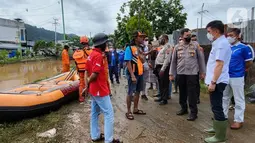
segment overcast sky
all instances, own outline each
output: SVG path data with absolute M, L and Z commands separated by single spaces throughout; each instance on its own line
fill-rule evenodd
M 91 31 L 92 35 L 99 32 L 104 32 L 108 34 L 113 32 L 117 25 L 116 21 L 116 17 L 121 5 L 129 0 L 64 0 L 64 9 L 65 17 L 66 33 L 73 33 L 79 35 L 89 35 Z M 61 6 L 59 2 L 61 0 L 1 0 L 0 9 L 0 17 L 2 18 L 13 19 L 18 17 L 23 19 L 26 23 L 54 31 L 53 18 L 57 18 L 59 23 L 57 27 L 57 32 L 63 32 L 62 25 Z M 183 4 L 185 8 L 184 12 L 188 13 L 187 22 L 186 27 L 193 29 L 197 27 L 197 18 L 199 18 L 199 28 L 200 26 L 200 16 L 198 13 L 201 9 L 202 3 L 205 3 L 204 10 L 208 10 L 208 12 L 205 12 L 203 20 L 203 27 L 209 22 L 216 19 L 221 20 L 226 23 L 227 21 L 227 12 L 229 8 L 245 8 L 248 12 L 248 18 L 250 18 L 251 9 L 255 4 L 255 0 L 182 0 L 182 4 Z

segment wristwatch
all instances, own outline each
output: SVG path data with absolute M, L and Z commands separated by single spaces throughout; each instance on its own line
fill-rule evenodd
M 215 81 L 211 81 L 211 84 L 215 85 L 217 83 Z

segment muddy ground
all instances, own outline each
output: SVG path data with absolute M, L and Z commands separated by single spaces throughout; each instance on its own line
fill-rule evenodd
M 178 95 L 174 94 L 168 105 L 164 106 L 160 106 L 154 102 L 152 97 L 149 97 L 149 101 L 140 100 L 140 109 L 146 111 L 148 115 L 142 116 L 136 115 L 134 121 L 127 120 L 125 116 L 126 108 L 125 100 L 126 92 L 126 80 L 121 80 L 121 85 L 112 85 L 112 92 L 113 94 L 112 101 L 115 113 L 115 125 L 114 129 L 116 138 L 120 138 L 125 143 L 202 143 L 204 138 L 208 136 L 203 130 L 211 126 L 212 122 L 211 118 L 212 114 L 210 110 L 209 97 L 204 93 L 201 98 L 201 104 L 199 104 L 199 108 L 198 119 L 193 122 L 186 121 L 187 116 L 176 116 L 176 111 L 180 109 L 178 102 Z M 20 131 L 19 133 L 13 131 L 20 127 L 19 123 L 8 125 L 5 124 L 0 127 L 0 133 L 7 131 L 14 134 L 14 138 L 9 140 L 5 135 L 0 136 L 5 139 L 0 140 L 2 142 L 57 142 L 80 143 L 86 143 L 90 142 L 89 124 L 90 122 L 90 111 L 88 103 L 80 104 L 77 102 L 72 102 L 72 103 L 63 107 L 58 111 L 45 116 L 36 118 L 31 120 L 36 120 L 35 124 L 38 124 L 39 127 L 34 127 L 29 130 Z M 245 123 L 242 129 L 235 131 L 228 129 L 228 143 L 255 143 L 255 105 L 247 104 L 247 108 L 245 116 Z M 36 137 L 36 133 L 48 130 L 53 128 L 57 128 L 57 134 L 55 138 L 49 139 L 44 139 Z M 233 112 L 231 110 L 229 122 L 232 123 L 233 117 Z M 103 126 L 103 116 L 101 115 L 100 121 Z M 24 124 L 29 124 L 30 120 L 26 120 Z M 55 119 L 55 122 L 52 122 L 51 118 Z M 148 93 L 152 94 L 152 90 Z M 59 118 L 55 118 L 56 115 Z M 41 129 L 37 129 L 41 126 Z

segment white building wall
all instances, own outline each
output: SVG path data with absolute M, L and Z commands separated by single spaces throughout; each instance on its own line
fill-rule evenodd
M 26 41 L 25 36 L 26 38 L 25 34 L 25 30 L 24 23 L 20 23 L 16 21 L 13 20 L 3 19 L 0 18 L 0 41 L 11 42 L 19 43 L 17 42 L 25 43 Z

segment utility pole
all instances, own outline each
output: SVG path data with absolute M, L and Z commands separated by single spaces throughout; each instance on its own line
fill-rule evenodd
M 66 40 L 65 31 L 65 26 L 64 13 L 63 0 L 61 0 L 61 4 L 62 12 L 62 16 L 63 30 L 64 40 Z
M 51 24 L 55 25 L 55 47 L 57 43 L 57 38 L 56 27 L 58 23 L 58 19 L 54 18 L 53 17 L 54 22 Z
M 201 11 L 197 12 L 201 15 L 201 29 L 203 25 L 202 26 L 203 22 L 203 13 L 208 12 L 208 10 L 204 10 L 204 2 L 202 5 Z
M 199 40 L 198 37 L 199 39 L 198 31 L 198 27 L 199 23 L 198 25 L 199 21 L 199 18 L 197 18 L 197 32 L 196 33 L 197 37 L 197 41 L 199 41 Z
M 251 20 L 254 20 L 254 9 L 255 7 L 252 7 L 251 14 Z

